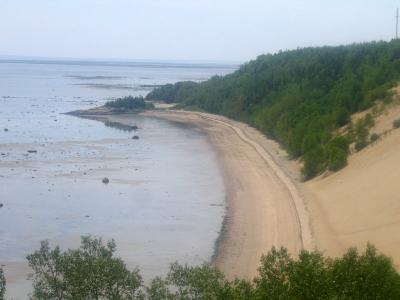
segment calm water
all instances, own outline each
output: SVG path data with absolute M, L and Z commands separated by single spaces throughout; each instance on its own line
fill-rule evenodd
M 0 211 L 0 261 L 8 279 L 8 296 L 23 298 L 31 283 L 25 279 L 28 271 L 24 257 L 38 247 L 43 238 L 63 247 L 75 247 L 79 245 L 79 237 L 85 233 L 116 240 L 119 254 L 130 267 L 139 266 L 147 279 L 166 271 L 170 262 L 177 260 L 193 264 L 201 263 L 210 259 L 221 225 L 224 212 L 224 187 L 215 154 L 202 132 L 195 129 L 152 118 L 134 117 L 131 122 L 139 127 L 136 133 L 105 126 L 102 122 L 81 119 L 61 114 L 68 111 L 96 106 L 111 98 L 129 95 L 145 95 L 156 85 L 183 80 L 203 80 L 213 75 L 232 71 L 231 66 L 197 66 L 132 63 L 126 66 L 120 64 L 70 63 L 18 63 L 2 62 L 0 66 L 0 202 L 4 204 Z M 101 182 L 103 176 L 111 179 L 107 186 Z M 140 135 L 140 140 L 131 140 L 133 134 Z M 28 150 L 38 151 L 31 154 Z

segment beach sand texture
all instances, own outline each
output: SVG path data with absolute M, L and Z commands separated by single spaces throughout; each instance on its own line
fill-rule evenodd
M 379 141 L 358 153 L 352 155 L 346 168 L 325 178 L 317 178 L 305 184 L 308 191 L 307 200 L 316 244 L 319 249 L 332 256 L 341 255 L 347 248 L 355 246 L 362 248 L 369 242 L 377 246 L 378 250 L 392 257 L 398 269 L 400 265 L 400 138 L 400 130 L 398 129 L 390 132 Z M 378 122 L 373 131 L 383 126 Z M 381 119 L 386 122 L 385 118 Z

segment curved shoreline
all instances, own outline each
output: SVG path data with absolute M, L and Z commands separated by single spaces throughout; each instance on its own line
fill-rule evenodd
M 257 275 L 261 256 L 269 251 L 273 247 L 286 247 L 292 255 L 297 255 L 300 250 L 313 248 L 313 243 L 308 212 L 293 175 L 288 173 L 286 153 L 277 144 L 246 124 L 231 120 L 221 116 L 196 112 L 166 110 L 145 111 L 140 114 L 148 117 L 153 117 L 195 126 L 205 133 L 210 143 L 216 150 L 223 174 L 226 192 L 226 212 L 219 237 L 216 242 L 212 263 L 222 271 L 231 279 L 237 277 L 250 279 Z M 132 114 L 96 114 L 94 118 L 129 124 L 132 119 Z
M 223 168 L 227 193 L 226 197 L 227 209 L 220 236 L 217 242 L 213 263 L 230 278 L 238 277 L 251 278 L 256 275 L 261 255 L 269 251 L 272 246 L 285 246 L 294 256 L 302 249 L 309 249 L 313 248 L 313 242 L 308 213 L 300 193 L 292 178 L 286 173 L 274 157 L 272 149 L 267 149 L 260 144 L 257 139 L 263 139 L 265 143 L 271 142 L 266 137 L 247 125 L 220 116 L 204 113 L 181 111 L 150 111 L 142 114 L 146 116 L 161 118 L 191 124 L 199 127 L 205 131 L 211 143 L 216 149 Z M 259 178 L 250 177 L 246 179 L 234 175 L 242 168 L 256 168 L 258 172 L 266 172 Z M 247 155 L 252 155 L 251 159 L 245 160 L 244 164 L 236 164 L 234 156 L 230 157 L 228 148 L 233 144 L 240 154 Z M 255 211 L 266 207 L 271 208 L 271 211 L 255 215 Z M 221 141 L 220 134 L 228 136 L 233 133 L 229 142 Z M 250 230 L 263 233 L 267 235 L 251 235 Z M 255 185 L 264 185 L 268 180 L 267 189 Z M 269 213 L 274 222 L 266 221 Z M 243 190 L 240 196 L 237 190 L 239 185 Z M 255 194 L 252 188 L 259 189 Z M 246 209 L 247 204 L 251 205 L 250 209 Z M 252 178 L 257 184 L 251 184 Z M 246 211 L 239 211 L 242 206 Z M 259 135 L 255 137 L 253 131 Z M 275 147 L 279 146 L 274 142 Z M 251 238 L 247 238 L 250 234 Z

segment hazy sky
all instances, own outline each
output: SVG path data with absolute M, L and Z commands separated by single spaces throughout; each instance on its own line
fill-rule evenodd
M 0 54 L 9 55 L 67 57 L 72 58 L 187 60 L 244 61 L 263 53 L 275 52 L 281 49 L 292 49 L 298 47 L 322 45 L 330 45 L 373 40 L 390 40 L 395 35 L 395 8 L 400 5 L 400 0 L 220 0 L 0 0 Z

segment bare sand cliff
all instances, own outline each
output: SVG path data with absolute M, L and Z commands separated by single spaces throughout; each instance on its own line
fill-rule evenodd
M 392 129 L 393 120 L 400 118 L 400 106 L 388 110 L 376 119 L 376 123 L 370 132 L 382 134 L 380 140 L 357 153 L 350 156 L 348 166 L 338 172 L 325 177 L 319 177 L 305 184 L 308 206 L 311 217 L 313 231 L 317 247 L 329 255 L 335 256 L 340 255 L 348 248 L 354 246 L 364 248 L 368 242 L 377 246 L 379 250 L 392 257 L 396 266 L 400 267 L 400 133 L 400 129 Z

